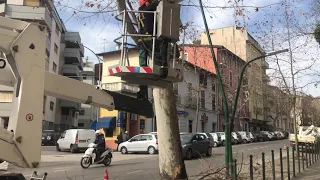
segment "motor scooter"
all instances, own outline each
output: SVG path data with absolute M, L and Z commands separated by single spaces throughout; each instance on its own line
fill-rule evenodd
M 110 165 L 111 163 L 112 157 L 113 157 L 112 153 L 112 149 L 108 148 L 103 152 L 98 160 L 96 160 L 96 154 L 97 153 L 93 152 L 96 146 L 96 144 L 92 143 L 91 142 L 88 146 L 88 148 L 85 152 L 85 153 L 81 159 L 81 163 L 80 161 L 81 167 L 85 169 L 90 167 L 90 165 L 95 164 L 103 164 L 106 166 Z

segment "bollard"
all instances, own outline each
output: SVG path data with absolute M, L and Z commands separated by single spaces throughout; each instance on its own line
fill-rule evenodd
M 287 161 L 287 170 L 288 178 L 286 179 L 290 180 L 290 157 L 289 150 L 290 152 L 289 147 L 287 147 L 286 151 L 287 149 L 287 159 L 286 157 Z
M 306 145 L 302 144 L 302 151 L 301 149 L 302 155 L 301 154 L 302 160 L 302 166 L 304 172 L 305 169 L 305 163 L 304 165 L 305 158 L 304 154 L 305 146 Z
M 311 151 L 312 155 L 311 153 L 312 159 L 312 164 L 316 163 L 315 162 L 314 157 L 314 143 L 311 143 Z
M 283 173 L 283 165 L 282 152 L 282 148 L 280 148 L 280 168 L 281 180 L 285 179 L 284 178 Z
M 234 171 L 233 179 L 236 180 L 237 180 L 237 161 L 238 160 L 234 159 L 234 169 L 233 173 Z
M 265 154 L 263 151 L 262 156 L 262 176 L 263 180 L 266 180 L 265 169 Z
M 292 167 L 293 177 L 295 177 L 295 146 L 293 146 L 292 149 L 292 157 L 293 163 Z
M 297 150 L 298 158 L 297 156 L 298 162 L 298 173 L 301 173 L 301 169 L 300 158 L 300 147 L 298 142 L 297 146 Z
M 253 180 L 253 157 L 254 156 L 250 155 L 250 180 Z
M 309 162 L 309 166 L 313 165 L 312 164 L 311 155 L 311 143 L 308 143 L 308 148 Z
M 271 150 L 272 160 L 272 174 L 273 180 L 275 180 L 275 165 L 274 154 L 274 150 Z
M 309 163 L 308 154 L 309 144 L 307 143 L 305 143 L 305 147 L 306 161 L 306 167 L 308 168 L 309 167 Z

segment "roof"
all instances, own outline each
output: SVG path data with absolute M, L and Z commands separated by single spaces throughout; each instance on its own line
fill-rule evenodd
M 97 53 L 98 57 L 99 56 L 111 55 L 116 54 L 121 52 L 121 50 L 114 50 L 116 51 L 112 51 Z M 138 48 L 134 47 L 132 48 L 128 48 L 128 52 L 138 51 Z

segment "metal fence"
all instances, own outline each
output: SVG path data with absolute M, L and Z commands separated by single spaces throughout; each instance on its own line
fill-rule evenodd
M 271 175 L 269 171 L 267 176 L 266 173 L 266 161 L 265 157 L 266 153 L 264 152 L 261 153 L 261 171 L 256 173 L 253 160 L 254 156 L 250 154 L 249 165 L 249 174 L 250 180 L 256 179 L 257 173 L 264 180 L 270 179 L 275 180 L 276 178 L 281 180 L 285 179 L 289 180 L 306 169 L 310 167 L 315 163 L 320 160 L 320 142 L 315 142 L 313 143 L 300 143 L 297 150 L 298 154 L 296 151 L 295 146 L 292 146 L 284 148 L 280 148 L 279 150 L 271 150 L 271 155 L 270 170 L 272 174 Z M 234 160 L 233 166 L 236 171 L 234 171 L 233 178 L 235 180 L 237 180 L 239 175 L 237 171 L 237 166 L 239 166 L 237 160 Z M 275 160 L 275 154 L 279 153 L 279 158 Z M 286 153 L 286 158 L 283 157 L 284 153 Z M 279 163 L 279 167 L 275 165 Z M 280 171 L 275 171 L 280 169 Z

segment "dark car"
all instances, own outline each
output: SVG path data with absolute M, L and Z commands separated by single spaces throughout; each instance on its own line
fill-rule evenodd
M 258 142 L 268 141 L 269 140 L 268 136 L 260 132 L 254 132 L 253 134 L 255 138 L 255 141 Z
M 55 145 L 57 140 L 58 140 L 59 135 L 53 130 L 43 130 L 42 133 L 42 144 L 43 146 L 50 145 Z
M 206 154 L 207 156 L 211 156 L 212 154 L 212 146 L 210 140 L 204 134 L 200 133 L 193 133 L 195 134 L 189 133 L 191 134 L 182 134 L 180 135 L 182 148 L 183 156 L 185 158 L 190 160 L 191 159 L 194 157 L 200 156 L 202 154 Z

